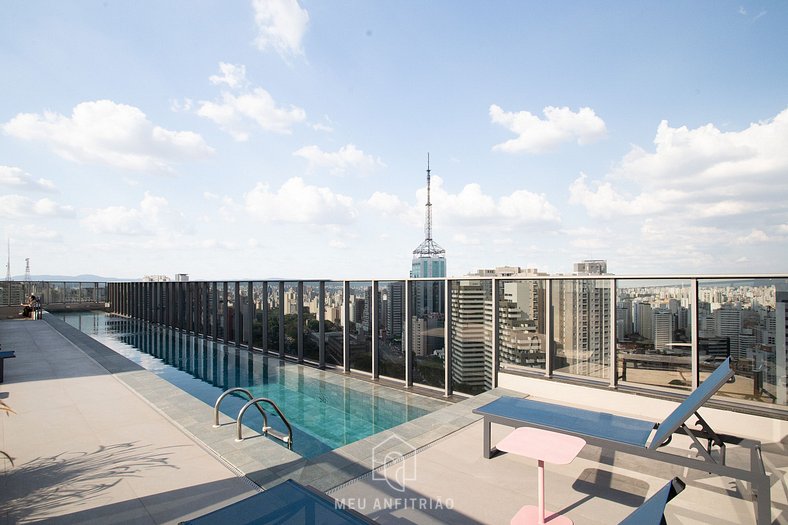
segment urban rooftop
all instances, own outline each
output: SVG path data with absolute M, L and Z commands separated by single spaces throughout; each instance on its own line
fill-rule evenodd
M 59 484 L 75 484 L 73 493 L 57 495 L 58 505 L 29 505 L 30 494 L 7 498 L 7 518 L 106 519 L 117 507 L 160 523 L 197 516 L 291 479 L 311 486 L 378 522 L 506 523 L 523 504 L 535 504 L 535 470 L 528 459 L 502 453 L 487 461 L 482 454 L 482 416 L 472 411 L 495 399 L 514 396 L 658 421 L 728 359 L 735 375 L 699 411 L 718 434 L 758 440 L 771 491 L 771 521 L 783 523 L 786 502 L 785 477 L 786 386 L 785 381 L 786 276 L 616 276 L 606 273 L 605 261 L 582 261 L 571 275 L 552 276 L 510 267 L 479 271 L 463 278 L 415 277 L 401 280 L 192 282 L 183 273 L 174 280 L 155 275 L 138 282 L 62 282 L 8 281 L 0 284 L 0 297 L 14 318 L 24 298 L 35 294 L 46 312 L 43 323 L 9 319 L 0 323 L 0 344 L 18 355 L 5 366 L 4 402 L 18 413 L 2 420 L 7 482 L 53 498 Z M 420 400 L 419 416 L 316 456 L 291 452 L 275 439 L 258 438 L 261 428 L 245 420 L 243 441 L 237 443 L 228 418 L 218 430 L 211 429 L 210 401 L 184 393 L 182 380 L 163 380 L 157 368 L 116 349 L 117 340 L 158 361 L 185 371 L 218 392 L 266 381 L 272 363 L 302 368 L 300 383 L 317 372 L 320 383 L 342 384 L 346 391 L 406 391 Z M 688 486 L 667 507 L 668 523 L 757 522 L 751 483 L 620 454 L 588 444 L 569 466 L 547 464 L 548 506 L 582 524 L 619 522 L 676 475 Z M 78 415 L 98 401 L 87 393 L 64 400 L 62 390 L 85 376 L 126 386 L 122 399 L 106 398 L 89 412 L 130 402 L 162 428 L 135 436 L 140 424 L 104 414 L 84 423 L 83 431 L 72 437 L 73 424 L 54 418 L 46 433 L 58 439 L 26 443 L 21 437 L 52 417 L 53 407 L 24 399 L 33 392 L 50 393 Z M 172 452 L 172 439 L 206 455 L 199 461 L 211 464 L 209 479 L 201 482 L 162 476 L 163 464 L 185 472 L 190 460 Z M 688 437 L 678 434 L 667 449 L 687 458 L 697 456 Z M 133 484 L 115 460 L 129 462 L 128 471 L 150 480 L 161 493 Z M 743 447 L 728 446 L 726 464 L 745 465 L 750 457 Z M 102 439 L 101 419 L 118 431 L 129 426 L 127 438 Z M 31 478 L 39 469 L 57 469 L 48 487 Z M 493 445 L 508 434 L 507 426 L 492 424 Z M 376 464 L 376 447 L 393 445 L 385 461 Z M 193 499 L 215 485 L 222 487 L 217 497 Z M 320 417 L 319 409 L 301 407 L 303 417 Z M 298 421 L 294 452 L 305 441 Z M 483 504 L 492 498 L 501 503 L 494 510 Z M 258 490 L 232 480 L 250 479 Z M 300 417 L 284 408 L 286 419 Z M 415 255 L 414 268 L 426 262 Z
M 250 0 L 243 2 L 82 2 L 5 2 L 0 23 L 0 216 L 7 261 L 0 299 L 0 524 L 365 524 L 788 525 L 788 109 L 785 96 L 788 2 L 757 3 L 451 2 L 321 2 L 314 0 Z

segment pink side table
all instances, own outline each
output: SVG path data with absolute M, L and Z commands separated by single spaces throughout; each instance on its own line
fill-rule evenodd
M 527 505 L 521 508 L 511 521 L 511 525 L 527 525 L 535 524 L 544 525 L 546 517 L 551 525 L 572 525 L 572 520 L 565 516 L 545 512 L 544 475 L 544 461 L 556 464 L 567 464 L 572 462 L 587 442 L 581 438 L 531 427 L 519 427 L 496 445 L 498 450 L 531 458 L 538 460 L 538 506 Z

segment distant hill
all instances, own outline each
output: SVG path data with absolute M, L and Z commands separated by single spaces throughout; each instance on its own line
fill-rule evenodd
M 139 278 L 133 279 L 126 278 L 106 277 L 90 274 L 83 274 L 74 276 L 54 275 L 30 275 L 30 281 L 49 281 L 92 282 L 106 282 L 129 281 L 139 281 Z M 20 275 L 12 276 L 12 280 L 19 281 L 24 280 L 24 276 Z

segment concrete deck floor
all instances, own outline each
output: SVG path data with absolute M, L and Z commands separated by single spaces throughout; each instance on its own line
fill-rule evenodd
M 482 458 L 482 422 L 478 421 L 409 457 L 398 464 L 389 465 L 376 479 L 368 476 L 328 492 L 332 497 L 384 524 L 416 523 L 421 524 L 507 524 L 523 505 L 537 505 L 537 461 L 512 454 L 500 453 L 488 460 Z M 755 523 L 754 507 L 750 501 L 749 485 L 737 481 L 622 454 L 615 454 L 587 445 L 576 459 L 569 465 L 545 464 L 546 508 L 567 516 L 577 525 L 605 525 L 618 523 L 676 475 L 687 483 L 686 489 L 669 503 L 666 514 L 668 524 L 705 524 L 734 525 Z M 788 524 L 788 509 L 785 477 L 788 465 L 783 445 L 766 445 L 765 461 L 772 474 L 772 523 Z M 747 456 L 730 448 L 728 454 L 728 464 L 746 466 Z M 513 429 L 493 424 L 492 443 L 499 442 Z M 680 453 L 688 449 L 677 435 L 673 448 Z M 403 485 L 405 491 L 395 490 Z
M 145 393 L 135 386 L 146 373 L 125 359 L 97 352 L 87 345 L 79 349 L 46 323 L 25 321 L 0 322 L 0 341 L 5 349 L 16 349 L 19 357 L 6 363 L 6 383 L 0 386 L 0 395 L 18 414 L 0 418 L 0 448 L 14 457 L 15 467 L 5 462 L 0 484 L 0 524 L 42 520 L 55 523 L 167 523 L 203 513 L 253 493 L 253 488 L 205 448 L 217 443 L 197 439 L 191 428 L 173 420 L 167 410 L 152 408 Z M 496 396 L 496 391 L 454 405 L 425 417 L 424 429 L 418 428 L 418 420 L 342 449 L 313 466 L 327 470 L 324 476 L 313 481 L 290 468 L 270 475 L 272 479 L 291 477 L 313 484 L 381 523 L 507 523 L 522 505 L 536 503 L 536 461 L 506 453 L 485 461 L 481 456 L 482 426 L 471 410 Z M 676 474 L 687 482 L 687 489 L 668 505 L 668 523 L 755 523 L 748 485 L 733 480 L 659 464 L 624 455 L 611 455 L 588 445 L 571 465 L 546 465 L 547 507 L 571 517 L 578 525 L 617 523 Z M 764 446 L 765 463 L 772 474 L 773 523 L 788 523 L 788 498 L 785 479 L 788 463 L 784 443 L 771 443 Z M 390 459 L 406 453 L 405 459 L 369 474 L 382 449 Z M 331 477 L 334 461 L 358 478 L 345 482 L 347 476 Z M 503 438 L 511 429 L 493 426 L 493 443 Z M 245 440 L 243 447 L 271 446 L 267 439 Z M 276 469 L 264 468 L 251 473 L 240 467 L 252 480 Z M 736 450 L 729 450 L 729 462 L 745 461 Z M 404 492 L 394 480 L 404 478 Z M 424 438 L 440 429 L 442 436 Z M 418 450 L 408 455 L 411 441 Z
M 0 384 L 0 398 L 17 413 L 8 416 L 0 415 L 0 449 L 13 458 L 13 465 L 0 455 L 3 474 L 0 478 L 0 524 L 34 522 L 95 524 L 112 523 L 176 523 L 185 518 L 200 515 L 257 492 L 253 485 L 219 461 L 209 452 L 187 436 L 116 377 L 42 321 L 14 320 L 0 322 L 0 340 L 3 350 L 14 350 L 17 358 L 6 360 L 4 384 Z

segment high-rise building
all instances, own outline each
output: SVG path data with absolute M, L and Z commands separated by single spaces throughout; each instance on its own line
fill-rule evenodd
M 574 264 L 574 273 L 578 275 L 607 275 L 607 260 L 585 260 Z
M 731 355 L 735 358 L 740 358 L 747 357 L 741 352 L 740 341 L 740 335 L 742 326 L 741 319 L 741 310 L 738 306 L 730 304 L 726 304 L 721 308 L 717 309 L 713 313 L 716 335 L 722 337 L 728 337 L 730 341 L 730 347 Z
M 491 328 L 485 325 L 485 307 L 486 299 L 491 296 L 489 281 L 485 282 L 474 280 L 463 280 L 453 283 L 451 291 L 451 328 L 450 332 L 452 357 L 452 377 L 459 390 L 466 392 L 470 392 L 476 389 L 483 392 L 485 383 L 485 331 Z
M 775 362 L 767 372 L 767 383 L 773 384 L 777 395 L 776 403 L 784 407 L 788 402 L 788 369 L 787 365 L 788 359 L 788 292 L 782 291 L 776 291 L 775 315 L 776 319 L 775 334 Z
M 559 280 L 553 288 L 553 301 L 555 305 L 553 324 L 557 347 L 557 357 L 565 362 L 561 364 L 566 372 L 585 376 L 605 377 L 609 366 L 609 340 L 612 303 L 610 282 L 590 278 L 589 279 Z M 600 275 L 606 273 L 606 261 L 594 261 L 575 263 L 575 273 L 582 275 Z
M 404 301 L 405 299 L 404 282 L 393 282 L 388 285 L 387 296 L 387 307 L 385 316 L 387 333 L 391 336 L 397 336 L 401 335 L 403 327 Z
M 664 307 L 652 310 L 653 320 L 652 319 L 653 335 L 653 339 L 654 350 L 660 352 L 670 350 L 673 342 L 674 322 L 674 316 L 669 309 Z

